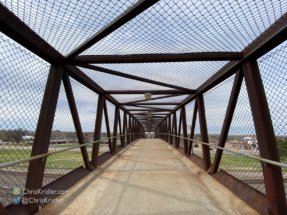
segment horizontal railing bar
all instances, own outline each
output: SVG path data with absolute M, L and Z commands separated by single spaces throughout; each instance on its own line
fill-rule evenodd
M 278 166 L 282 167 L 287 168 L 287 164 L 266 159 L 242 153 L 232 150 L 225 148 L 224 148 L 217 146 L 202 142 L 202 141 L 195 140 L 193 139 L 187 138 L 180 136 L 163 133 L 159 133 L 163 135 L 168 135 L 178 137 L 196 142 L 216 148 L 226 151 L 236 154 L 238 154 L 247 157 L 263 162 Z M 159 135 L 158 133 L 157 137 Z
M 79 145 L 75 146 L 60 150 L 52 152 L 39 155 L 28 157 L 30 158 L 27 158 L 15 161 L 9 162 L 2 164 L 0 164 L 0 168 L 2 168 L 6 167 L 11 166 L 22 163 L 29 161 L 38 159 L 50 156 L 51 155 L 60 153 L 74 149 L 82 147 L 100 142 L 104 140 L 108 140 L 114 138 L 122 136 L 135 134 L 139 134 L 142 135 L 139 133 L 128 133 L 130 134 L 125 134 L 112 137 L 101 140 L 96 141 Z

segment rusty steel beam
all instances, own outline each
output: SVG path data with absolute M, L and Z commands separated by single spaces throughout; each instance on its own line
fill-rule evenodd
M 154 107 L 150 107 L 141 105 L 125 105 L 128 106 L 132 107 L 145 108 L 155 110 L 160 110 L 160 111 L 164 109 L 160 108 Z M 171 109 L 165 109 L 163 110 L 170 111 L 171 111 Z
M 178 105 L 181 103 L 167 102 L 161 102 L 163 103 L 157 102 L 158 103 L 153 102 L 155 103 L 146 103 L 140 104 L 142 103 L 133 104 L 129 103 L 131 104 L 120 103 L 121 105 L 130 106 L 145 105 L 145 106 L 148 105 Z
M 148 79 L 137 76 L 132 75 L 120 72 L 105 68 L 93 65 L 85 64 L 87 65 L 80 65 L 80 67 L 86 68 L 97 71 L 113 75 L 130 79 L 147 83 L 166 87 L 184 91 L 191 93 L 192 93 L 195 91 L 193 90 L 179 86 L 161 82 Z
M 264 32 L 256 39 L 250 44 L 242 51 L 244 56 L 239 62 L 235 63 L 236 62 L 231 62 L 221 69 L 210 78 L 197 89 L 201 93 L 206 92 L 229 77 L 236 73 L 237 69 L 241 69 L 241 65 L 248 61 L 256 60 L 267 53 L 280 44 L 284 42 L 287 38 L 287 13 L 286 13 L 273 24 Z
M 119 116 L 119 107 L 117 106 L 115 106 L 115 112 L 114 121 L 113 136 L 117 136 L 117 131 Z M 112 146 L 113 150 L 113 154 L 117 153 L 116 152 L 116 149 L 117 137 L 114 137 L 113 140 L 113 148 Z
M 191 92 L 184 91 L 178 90 L 109 90 L 104 92 L 106 93 L 104 94 L 141 94 L 150 93 L 156 95 L 174 94 L 180 95 L 189 94 L 195 94 L 196 92 L 196 90 L 191 90 Z
M 203 95 L 199 94 L 201 95 L 198 95 L 197 100 L 198 110 L 200 127 L 201 139 L 202 142 L 209 143 L 208 136 L 207 126 L 206 121 L 205 111 Z M 210 157 L 210 153 L 209 146 L 202 144 L 203 159 L 204 165 L 204 170 L 206 171 L 210 168 L 211 164 Z
M 158 118 L 163 119 L 164 117 L 157 116 L 153 116 L 147 117 L 149 116 L 145 117 L 136 117 L 136 119 L 146 119 L 151 118 L 149 119 L 154 119 Z
M 118 108 L 119 114 L 118 113 L 119 120 L 118 118 L 119 126 L 119 135 L 122 135 L 121 121 L 121 118 L 120 111 Z M 123 137 L 122 136 L 118 137 L 120 138 L 121 146 L 122 148 L 123 146 Z
M 251 108 L 252 114 L 253 116 L 255 129 L 259 147 L 260 157 L 263 158 L 279 162 L 279 158 L 276 141 L 269 109 L 263 85 L 258 66 L 257 61 L 252 61 L 243 64 L 242 69 L 244 75 Z M 283 179 L 282 174 L 281 167 L 265 163 L 262 163 L 263 173 L 264 177 L 266 194 L 268 201 L 268 210 L 269 214 L 286 214 L 286 200 Z
M 98 94 L 105 94 L 105 95 L 105 99 L 115 105 L 119 105 L 119 102 L 110 95 L 105 93 L 105 91 L 97 84 L 90 78 L 84 73 L 81 70 L 74 66 L 69 65 L 65 65 L 65 67 L 68 71 L 69 76 L 71 77 L 88 88 L 94 92 Z M 126 112 L 130 115 L 132 114 L 123 106 L 121 105 L 118 107 L 124 111 L 128 111 Z
M 0 3 L 0 31 L 18 43 L 38 56 L 44 60 L 54 65 L 58 64 L 64 60 L 64 57 L 49 44 L 43 39 L 33 31 L 16 16 Z
M 196 53 L 181 53 L 173 54 L 175 53 L 159 54 L 145 54 L 123 55 L 82 55 L 76 57 L 68 62 L 73 65 L 92 64 L 102 64 L 125 63 L 144 63 L 167 62 L 178 62 L 201 61 L 234 61 L 239 60 L 243 57 L 243 53 L 239 52 L 200 52 Z
M 171 123 L 171 116 L 169 116 L 168 119 L 168 134 L 172 134 L 171 127 L 172 126 Z M 172 140 L 172 136 L 169 135 L 168 143 L 169 141 L 170 145 L 172 143 L 171 138 Z
M 65 57 L 62 55 L 43 39 L 31 29 L 15 15 L 2 5 L 0 3 L 0 31 L 2 32 L 15 41 L 35 54 L 53 65 L 62 65 Z M 104 90 L 92 80 L 84 73 L 75 66 L 68 65 L 64 65 L 69 72 L 69 76 L 76 80 L 93 91 L 99 94 L 105 94 Z M 106 95 L 106 99 L 116 106 L 120 103 L 110 95 Z M 127 110 L 122 106 L 119 107 L 124 111 Z M 129 116 L 132 114 L 128 112 Z
M 152 98 L 149 100 L 144 99 L 140 100 L 130 101 L 131 102 L 122 103 L 122 105 L 135 104 L 139 102 L 145 102 L 153 100 L 157 100 L 161 99 L 174 97 L 179 96 L 181 95 L 168 95 L 166 96 L 162 96 L 154 98 Z
M 199 87 L 194 95 L 190 95 L 179 105 L 172 110 L 168 115 L 170 115 L 174 112 L 180 109 L 181 106 L 187 104 L 196 98 L 197 94 L 203 94 L 225 80 L 235 74 L 238 69 L 241 69 L 241 66 L 246 62 L 253 59 L 257 59 L 267 53 L 280 44 L 287 40 L 287 13 L 286 13 L 267 29 L 256 39 L 243 50 L 243 59 L 238 62 L 232 61 L 228 63 L 222 68 L 212 76 Z
M 182 124 L 183 136 L 184 138 L 188 138 L 187 135 L 187 129 L 186 114 L 185 106 L 182 106 L 181 110 L 182 114 L 181 113 L 182 120 Z M 188 141 L 187 139 L 183 139 L 184 143 L 184 154 L 187 155 L 188 155 Z
M 123 121 L 123 134 L 127 134 L 127 114 L 128 113 L 124 112 Z M 123 136 L 124 140 L 124 144 L 125 144 L 125 140 L 126 136 L 127 135 Z
M 104 113 L 106 125 L 107 134 L 107 138 L 110 138 L 111 136 L 110 131 L 109 120 L 107 107 L 106 100 L 105 98 L 104 103 Z M 108 140 L 109 146 L 109 151 L 112 155 L 112 146 L 111 139 Z
M 132 142 L 131 137 L 131 131 L 132 133 L 131 124 L 131 116 L 129 116 L 128 129 L 128 133 L 130 133 L 130 135 L 128 135 L 128 144 Z
M 197 104 L 197 100 L 195 100 L 194 107 L 192 122 L 190 129 L 190 139 L 193 139 L 195 128 L 196 121 L 197 115 L 197 108 L 198 110 Z M 189 140 L 189 143 L 188 156 L 192 154 L 191 153 L 193 154 L 193 146 L 192 148 L 193 141 L 191 140 Z
M 168 112 L 171 110 L 167 109 L 126 109 L 129 111 L 145 111 L 160 112 Z
M 47 153 L 49 147 L 51 134 L 57 103 L 59 93 L 61 84 L 62 77 L 64 70 L 63 66 L 52 67 L 51 65 L 48 77 L 44 95 L 42 103 L 38 122 L 32 149 L 31 156 L 34 156 L 42 154 Z M 29 164 L 26 182 L 25 188 L 29 190 L 37 190 L 42 188 L 42 184 L 44 175 L 46 161 L 47 159 L 30 160 Z M 28 206 L 29 212 L 31 214 L 38 212 L 39 208 L 39 202 L 37 203 L 30 203 L 26 206 Z M 31 198 L 39 199 L 41 194 L 27 194 L 26 197 Z
M 71 59 L 75 57 L 87 49 L 92 46 L 111 33 L 129 21 L 148 8 L 157 2 L 159 1 L 157 0 L 141 0 L 134 4 L 130 7 L 108 24 L 101 29 L 91 37 L 78 47 L 69 53 L 66 57 L 67 59 Z
M 243 75 L 241 70 L 238 70 L 235 77 L 234 82 L 231 93 L 224 121 L 218 144 L 219 147 L 225 147 L 225 145 L 227 138 L 232 119 L 236 105 L 243 79 Z M 222 155 L 223 151 L 224 150 L 217 149 L 216 152 L 213 164 L 212 165 L 211 171 L 211 175 L 215 174 L 218 170 Z
M 176 112 L 174 112 L 173 115 L 173 135 L 177 135 L 177 121 Z M 175 140 L 174 144 L 176 145 L 176 139 L 177 141 L 176 137 L 173 137 L 174 141 Z
M 65 71 L 62 78 L 66 94 L 72 117 L 73 121 L 77 136 L 78 141 L 80 145 L 85 143 L 81 126 L 75 101 L 73 94 L 71 85 L 69 77 Z M 91 165 L 90 164 L 86 146 L 80 148 L 85 166 L 87 170 L 92 171 Z
M 176 137 L 176 141 L 177 139 L 176 144 L 176 148 L 179 148 L 180 144 L 180 137 L 181 133 L 182 121 L 182 108 L 180 112 L 179 123 L 178 133 L 177 136 L 179 137 Z
M 159 113 L 155 114 L 141 113 L 136 113 L 132 115 L 134 116 L 138 115 L 149 116 L 155 116 L 164 115 L 168 115 L 166 114 Z
M 94 141 L 97 141 L 101 139 L 101 135 L 102 119 L 104 106 L 104 102 L 105 98 L 104 95 L 99 95 L 98 100 L 97 108 L 97 112 L 95 124 L 94 135 Z M 100 144 L 99 142 L 94 144 L 93 143 L 92 154 L 92 163 L 95 169 L 96 168 L 98 167 L 98 157 Z

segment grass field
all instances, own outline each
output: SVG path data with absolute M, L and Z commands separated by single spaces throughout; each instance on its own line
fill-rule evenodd
M 46 163 L 46 169 L 74 169 L 81 165 L 83 165 L 83 161 L 81 152 L 67 151 L 68 152 L 64 152 L 57 154 L 49 156 Z M 30 157 L 31 151 L 32 150 L 13 150 L 9 149 L 7 150 L 0 150 L 0 163 L 4 163 L 22 159 Z M 24 162 L 26 163 L 19 164 L 13 167 L 26 167 L 28 164 L 28 162 Z M 89 157 L 91 160 L 91 153 L 93 152 L 88 152 Z M 99 156 L 100 155 L 106 152 L 99 152 Z
M 228 172 L 262 172 L 262 167 L 260 162 L 256 160 L 238 155 L 226 154 L 228 155 L 223 155 L 221 160 L 219 168 L 221 168 Z M 213 163 L 215 155 L 210 155 L 211 163 Z M 200 155 L 196 155 L 198 156 L 202 158 L 203 158 L 202 154 Z

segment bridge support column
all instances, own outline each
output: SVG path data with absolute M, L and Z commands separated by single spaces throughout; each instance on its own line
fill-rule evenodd
M 95 124 L 94 137 L 94 141 L 97 141 L 101 139 L 101 132 L 102 120 L 104 105 L 104 99 L 105 99 L 104 95 L 99 95 L 98 99 L 97 112 L 96 120 Z M 92 163 L 95 169 L 98 165 L 98 158 L 100 142 L 93 144 L 92 153 Z
M 193 139 L 194 135 L 195 125 L 196 124 L 197 112 L 198 107 L 197 106 L 197 100 L 195 100 L 194 107 L 192 122 L 190 130 L 190 139 Z M 193 141 L 191 140 L 189 140 L 189 144 L 188 155 L 192 155 L 190 154 L 193 153 L 193 145 L 192 147 Z
M 186 138 L 187 138 L 187 129 L 186 116 L 186 112 L 184 104 L 181 108 L 182 125 L 183 133 L 183 137 Z M 188 153 L 188 141 L 187 139 L 183 139 L 184 145 L 184 152 L 186 156 Z
M 207 126 L 206 122 L 205 111 L 203 95 L 201 93 L 197 98 L 198 109 L 200 126 L 201 137 L 201 141 L 207 143 L 209 143 L 208 137 Z M 206 171 L 210 168 L 211 164 L 210 157 L 210 153 L 209 146 L 205 145 L 202 144 L 203 158 L 204 166 L 204 170 Z
M 57 103 L 59 93 L 61 84 L 61 80 L 63 75 L 64 69 L 62 66 L 57 66 L 55 67 L 51 66 L 48 77 L 44 95 L 39 117 L 32 149 L 31 156 L 34 156 L 42 154 L 49 152 L 48 151 L 53 124 Z M 37 159 L 29 162 L 29 164 L 25 188 L 29 190 L 34 190 L 41 189 L 43 180 L 45 167 L 46 159 Z M 39 203 L 28 203 L 29 214 L 33 214 L 39 211 Z M 39 200 L 40 194 L 28 194 L 25 196 L 29 198 L 32 197 Z
M 270 160 L 279 162 L 279 158 L 273 126 L 267 101 L 264 89 L 259 70 L 256 60 L 251 62 L 246 62 L 242 67 L 243 72 L 245 79 L 248 94 L 255 127 L 259 148 L 261 158 L 269 159 Z M 265 185 L 266 192 L 268 204 L 268 210 L 269 214 L 286 214 L 286 201 L 281 167 L 265 163 L 262 163 Z
M 110 130 L 109 121 L 107 108 L 106 99 L 104 99 L 104 113 L 106 126 L 107 134 L 107 138 L 110 138 L 111 137 Z M 110 139 L 108 139 L 109 147 L 109 151 L 112 155 L 112 140 Z

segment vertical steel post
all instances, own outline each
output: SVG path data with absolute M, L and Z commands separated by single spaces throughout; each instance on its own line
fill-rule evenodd
M 95 124 L 94 137 L 94 141 L 97 141 L 101 139 L 101 135 L 102 119 L 104 106 L 104 102 L 105 98 L 104 95 L 99 95 L 98 99 L 97 112 L 96 120 Z M 92 163 L 95 169 L 98 165 L 98 158 L 100 142 L 93 144 L 92 153 Z
M 177 140 L 177 148 L 181 147 L 180 146 L 180 141 L 181 131 L 182 117 L 182 109 L 180 112 L 179 123 L 179 127 L 177 137 L 178 135 Z
M 80 145 L 85 143 L 84 140 L 83 134 L 80 122 L 76 105 L 72 90 L 72 89 L 69 77 L 67 73 L 65 71 L 62 78 L 66 94 L 73 121 L 77 136 L 78 140 L 78 141 Z M 87 151 L 86 146 L 80 148 L 85 166 L 90 172 L 92 169 L 90 164 L 88 155 Z
M 239 70 L 238 70 L 235 77 L 234 82 L 229 101 L 224 121 L 222 128 L 221 134 L 219 140 L 218 146 L 223 147 L 224 149 L 227 138 L 232 119 L 236 105 L 242 83 L 243 77 L 243 73 Z M 213 164 L 212 163 L 211 175 L 216 173 L 218 170 L 223 151 L 224 150 L 217 149 L 216 152 Z
M 174 127 L 173 131 L 173 135 L 177 135 L 177 121 L 176 112 L 174 112 L 173 115 L 173 127 Z M 176 137 L 173 138 L 175 146 L 176 148 L 177 138 Z
M 116 152 L 117 136 L 116 138 L 117 134 L 117 130 L 118 124 L 119 115 L 118 117 L 119 113 L 119 107 L 117 106 L 115 106 L 115 111 L 114 122 L 113 137 L 114 135 L 113 142 L 113 154 L 117 153 Z
M 119 113 L 118 115 L 119 119 L 119 134 L 122 135 L 121 122 L 122 124 L 121 119 L 121 115 L 120 117 L 121 113 L 120 115 L 120 109 L 118 109 Z M 123 136 L 120 136 L 120 140 L 121 146 L 122 148 L 124 144 L 123 141 Z
M 182 123 L 183 137 L 186 138 L 187 138 L 187 129 L 186 116 L 186 112 L 184 104 L 181 108 L 181 113 Z M 183 139 L 184 145 L 184 152 L 186 156 L 188 153 L 188 143 L 187 139 Z
M 164 131 L 165 135 L 165 141 L 168 142 L 168 125 L 167 120 L 168 120 L 166 117 L 164 125 L 165 127 Z
M 132 118 L 133 117 L 129 116 L 129 134 L 130 132 L 129 139 L 129 145 L 132 141 L 132 134 L 131 136 L 132 130 Z
M 168 119 L 169 129 L 168 133 L 171 134 L 172 134 L 172 132 L 171 128 L 172 130 L 171 125 L 171 116 L 169 116 Z M 169 143 L 172 144 L 172 136 L 169 135 Z
M 123 123 L 123 134 L 125 134 L 125 136 L 123 136 L 124 142 L 123 148 L 125 145 L 127 130 L 127 115 L 126 111 L 124 111 L 124 115 L 123 118 L 124 116 Z
M 242 67 L 243 72 L 245 79 L 248 94 L 256 132 L 259 147 L 260 157 L 271 160 L 279 162 L 279 158 L 276 141 L 271 118 L 269 109 L 264 89 L 259 70 L 256 60 L 251 62 L 246 62 Z M 262 164 L 266 193 L 268 205 L 268 210 L 269 214 L 286 214 L 286 202 L 283 179 L 282 174 L 281 167 L 265 163 Z
M 192 122 L 190 130 L 190 139 L 192 139 L 193 139 L 194 135 L 196 121 L 197 115 L 197 108 L 198 110 L 197 104 L 197 100 L 195 100 L 194 107 Z M 193 145 L 192 147 L 193 141 L 191 140 L 189 142 L 188 156 L 189 155 L 192 153 L 193 153 Z
M 107 136 L 109 138 L 111 137 L 110 130 L 109 121 L 107 108 L 106 99 L 104 101 L 104 112 L 105 120 L 106 124 Z M 113 153 L 112 148 L 111 139 L 108 139 L 109 146 L 109 152 L 112 154 Z
M 49 147 L 51 134 L 57 103 L 59 93 L 60 89 L 61 81 L 64 70 L 62 66 L 58 66 L 54 67 L 51 65 L 47 81 L 44 95 L 42 103 L 39 117 L 34 140 L 32 148 L 31 156 L 34 156 L 42 154 L 47 153 Z M 37 190 L 42 188 L 46 159 L 37 159 L 29 162 L 29 164 L 25 188 L 29 190 Z M 28 203 L 29 214 L 33 214 L 39 211 L 39 203 Z M 39 200 L 40 194 L 28 194 L 25 196 L 29 198 L 32 197 Z
M 197 97 L 198 110 L 199 116 L 200 127 L 201 135 L 201 141 L 207 143 L 209 143 L 208 137 L 207 126 L 206 122 L 205 111 L 203 95 L 201 94 L 200 93 Z M 205 145 L 202 144 L 203 158 L 204 165 L 204 169 L 205 171 L 209 169 L 211 165 L 210 157 L 210 153 L 209 146 Z
M 172 117 L 172 121 L 171 119 L 172 122 L 172 125 L 171 132 L 172 135 L 171 135 L 170 144 L 173 144 L 173 140 L 174 138 L 175 137 L 171 136 L 174 135 L 174 120 Z M 171 115 L 170 116 L 171 118 Z M 173 115 L 173 117 L 174 117 L 174 116 Z

